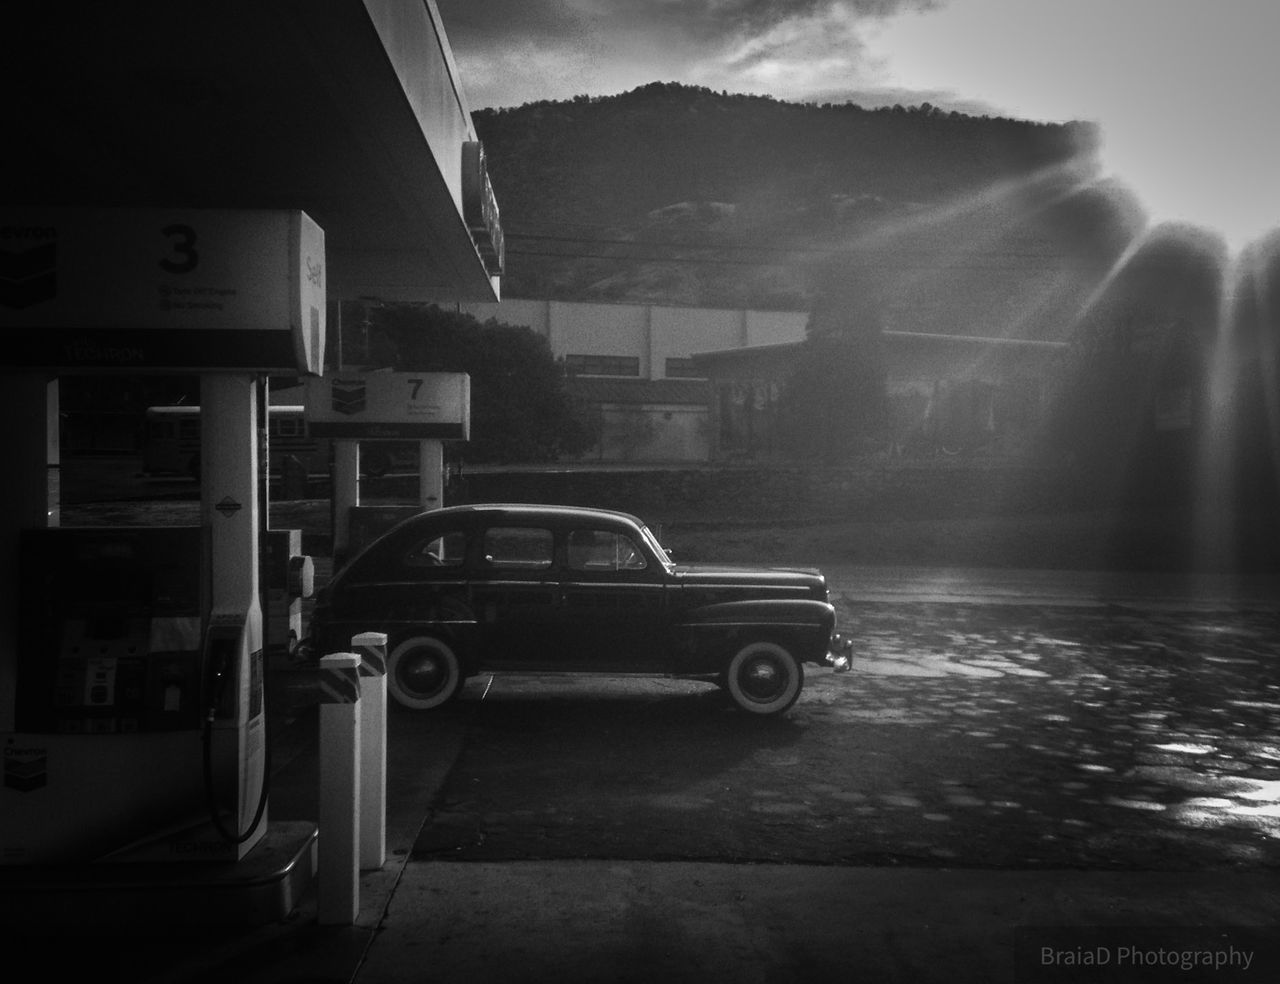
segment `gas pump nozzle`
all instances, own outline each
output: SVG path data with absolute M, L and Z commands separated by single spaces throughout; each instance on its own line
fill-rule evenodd
M 265 751 L 260 705 L 255 712 L 252 692 L 260 687 L 261 652 L 251 653 L 247 645 L 252 636 L 243 617 L 229 614 L 214 614 L 205 636 L 203 765 L 207 805 L 210 818 L 224 843 L 238 845 L 260 836 L 267 800 Z M 250 798 L 257 796 L 256 813 Z

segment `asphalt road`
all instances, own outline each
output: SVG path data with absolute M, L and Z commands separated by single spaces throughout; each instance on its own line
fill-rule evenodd
M 464 734 L 460 752 L 413 850 L 415 859 L 495 860 L 591 858 L 754 861 L 838 864 L 1172 870 L 1271 867 L 1280 864 L 1280 614 L 1273 610 L 1143 610 L 1102 604 L 1068 605 L 852 600 L 843 592 L 844 626 L 857 640 L 853 672 L 811 669 L 800 703 L 783 719 L 759 721 L 736 712 L 717 690 L 702 684 L 589 677 L 480 677 L 447 712 Z

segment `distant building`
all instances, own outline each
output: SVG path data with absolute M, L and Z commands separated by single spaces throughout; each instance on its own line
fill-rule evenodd
M 690 463 L 779 460 L 787 456 L 777 439 L 777 411 L 808 323 L 808 313 L 510 299 L 492 303 L 464 303 L 458 308 L 480 319 L 527 326 L 547 339 L 554 357 L 563 359 L 572 376 L 571 389 L 599 414 L 602 439 L 584 459 L 615 463 Z M 1067 346 L 1064 342 L 980 337 L 892 330 L 883 333 L 891 414 L 890 454 L 947 453 L 979 449 L 1011 454 L 1032 434 L 1042 414 L 1055 365 Z
M 998 455 L 1016 454 L 1034 436 L 1043 418 L 1056 366 L 1066 348 L 1066 343 L 887 331 L 882 333 L 889 415 L 886 453 L 896 456 L 925 456 L 979 452 Z M 788 456 L 778 437 L 779 406 L 801 343 L 729 349 L 694 355 L 694 361 L 711 380 L 711 461 L 778 460 Z
M 572 376 L 571 390 L 598 413 L 602 441 L 583 459 L 611 463 L 703 463 L 712 459 L 714 443 L 709 382 L 691 356 L 711 349 L 742 348 L 800 341 L 804 339 L 808 313 L 696 308 L 633 304 L 601 304 L 538 300 L 508 299 L 493 303 L 463 303 L 458 308 L 484 321 L 492 318 L 507 324 L 527 326 L 547 339 L 554 356 L 563 360 Z

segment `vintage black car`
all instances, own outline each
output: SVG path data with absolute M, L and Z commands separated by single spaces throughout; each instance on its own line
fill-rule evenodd
M 388 634 L 388 691 L 399 704 L 416 709 L 436 708 L 454 697 L 467 677 L 485 671 L 557 671 L 664 675 L 719 683 L 741 709 L 760 716 L 784 712 L 794 704 L 803 686 L 803 663 L 828 664 L 835 620 L 824 577 L 813 570 L 703 567 L 675 563 L 649 529 L 634 516 L 606 510 L 525 504 L 487 504 L 430 510 L 400 523 L 347 563 L 318 596 L 313 617 L 313 653 L 348 651 L 354 634 L 373 630 Z

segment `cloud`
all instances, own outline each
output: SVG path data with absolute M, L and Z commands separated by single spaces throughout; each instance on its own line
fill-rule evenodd
M 804 97 L 816 88 L 830 86 L 835 79 L 853 82 L 867 78 L 873 71 L 866 58 L 866 47 L 862 36 L 863 16 L 849 5 L 829 4 L 782 18 L 761 29 L 741 32 L 720 55 L 696 67 L 695 75 L 714 80 L 715 87 L 755 90 L 763 88 L 784 98 Z
M 437 0 L 472 108 L 510 106 L 537 100 L 609 95 L 655 81 L 679 82 L 794 101 L 856 103 L 866 106 L 931 104 L 974 114 L 1046 120 L 1090 120 L 1102 127 L 1104 164 L 1133 183 L 1155 214 L 1190 219 L 1248 235 L 1280 218 L 1280 128 L 1272 124 L 1280 67 L 1273 51 L 1280 26 L 1279 0 L 809 0 Z
M 861 33 L 865 27 L 904 12 L 936 9 L 941 0 L 482 0 L 436 0 L 473 106 L 510 105 L 541 99 L 565 99 L 579 94 L 606 95 L 652 81 L 681 81 L 734 91 L 768 92 L 782 98 L 805 99 L 813 89 L 864 84 L 875 77 Z
M 815 3 L 769 4 L 768 15 L 749 20 L 725 42 L 721 49 L 690 66 L 690 77 L 713 88 L 769 93 L 780 98 L 801 101 L 867 101 L 853 97 L 885 88 L 886 65 L 870 53 L 866 36 L 879 25 L 903 13 L 932 10 L 939 6 L 937 0 L 827 0 Z M 895 102 L 888 92 L 869 101 L 872 106 Z M 848 95 L 840 99 L 823 98 L 836 91 Z
M 838 104 L 851 103 L 870 109 L 900 105 L 906 107 L 918 106 L 928 103 L 949 112 L 954 111 L 967 115 L 999 117 L 1009 115 L 1007 111 L 989 102 L 963 96 L 950 89 L 939 89 L 935 90 L 890 86 L 876 87 L 868 86 L 864 87 L 852 86 L 842 88 L 814 89 L 806 95 L 804 101 L 817 104 Z
M 932 9 L 945 0 L 651 0 L 647 4 L 621 1 L 613 6 L 649 22 L 664 21 L 679 31 L 702 40 L 718 38 L 727 39 L 742 35 L 764 33 L 787 23 L 819 19 L 832 13 L 865 19 L 885 18 L 907 10 Z
M 745 30 L 759 31 L 785 21 L 808 17 L 836 7 L 860 17 L 885 18 L 907 10 L 935 9 L 943 5 L 944 0 L 436 0 L 451 42 L 467 46 L 503 44 L 513 39 L 572 39 L 586 34 L 611 35 L 626 32 L 649 36 L 681 35 L 695 41 L 735 35 Z
M 594 20 L 574 4 L 540 0 L 436 0 L 451 46 L 464 51 L 492 50 L 508 46 L 515 40 L 541 41 L 562 44 L 592 28 Z

